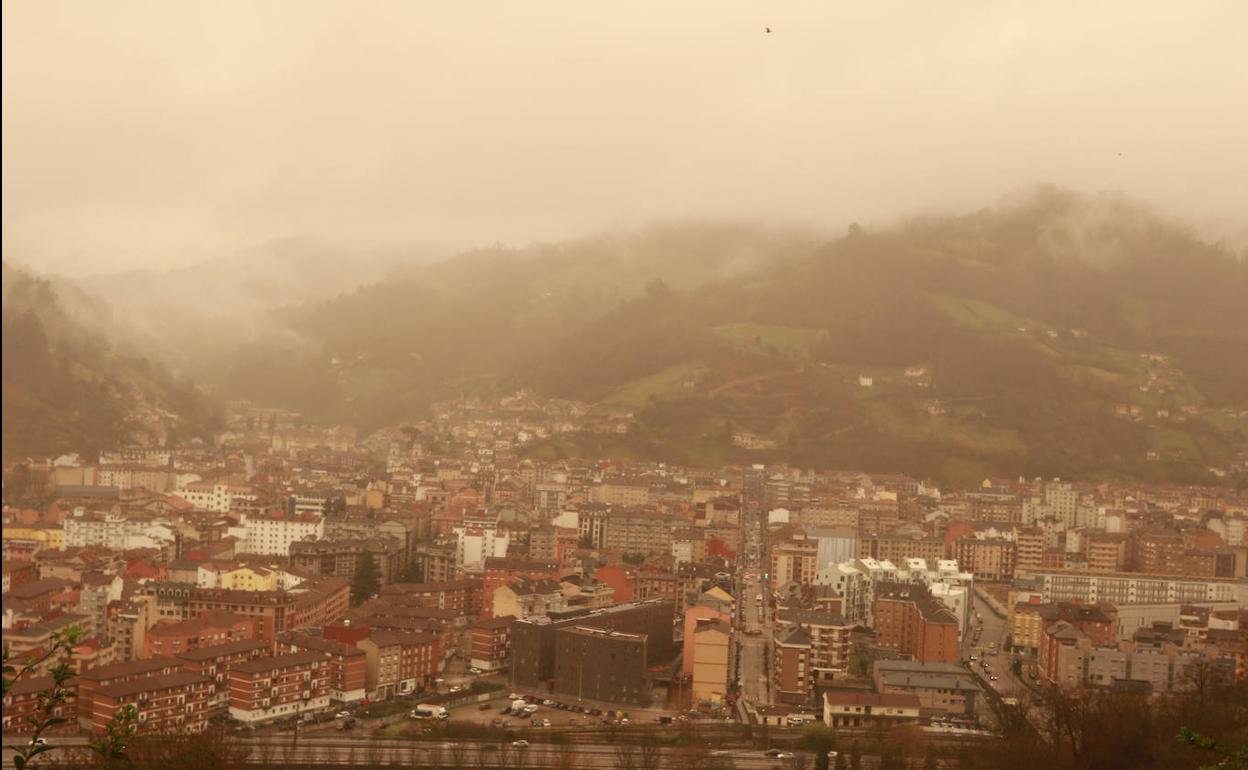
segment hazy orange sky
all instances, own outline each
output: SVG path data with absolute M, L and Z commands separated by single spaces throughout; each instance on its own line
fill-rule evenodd
M 372 246 L 430 240 L 459 245 L 557 238 L 658 218 L 746 216 L 840 227 L 849 220 L 873 222 L 916 210 L 978 207 L 1022 186 L 1044 180 L 1088 191 L 1119 189 L 1206 226 L 1244 232 L 1248 181 L 1248 2 L 787 2 L 311 2 L 7 2 L 3 3 L 3 256 L 43 270 L 77 273 L 186 264 L 274 238 L 306 236 L 337 244 Z

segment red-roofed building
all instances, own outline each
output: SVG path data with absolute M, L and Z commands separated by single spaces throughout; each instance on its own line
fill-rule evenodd
M 105 733 L 117 710 L 124 706 L 133 705 L 138 711 L 137 723 L 139 732 L 194 733 L 204 731 L 208 722 L 208 706 L 211 684 L 207 678 L 188 671 L 178 670 L 170 673 L 124 681 L 101 687 L 95 693 L 92 701 L 91 722 L 91 733 L 98 735 Z
M 15 682 L 3 699 L 3 734 L 8 735 L 27 735 L 34 731 L 28 719 L 38 712 L 40 696 L 53 687 L 52 676 L 47 676 L 25 676 Z M 77 706 L 74 692 L 72 692 L 64 703 L 55 707 L 50 716 L 69 720 L 53 727 L 44 734 L 71 733 L 76 731 Z
M 230 670 L 229 714 L 234 718 L 249 724 L 254 724 L 324 709 L 329 706 L 330 667 L 328 657 L 323 653 L 312 649 L 270 657 L 253 659 L 234 666 Z
M 174 623 L 158 623 L 145 631 L 144 654 L 149 657 L 155 655 L 177 655 L 204 647 L 257 638 L 257 623 L 255 619 L 225 611 L 205 612 L 192 619 Z
M 479 620 L 469 628 L 470 643 L 469 665 L 487 671 L 494 671 L 507 667 L 510 657 L 510 626 L 517 619 L 509 614 L 501 617 Z
M 142 558 L 129 563 L 123 572 L 123 576 L 139 579 L 164 580 L 166 575 L 166 569 L 164 565 L 154 564 L 146 558 Z
M 611 587 L 614 592 L 614 601 L 618 603 L 625 603 L 633 600 L 635 593 L 632 576 L 622 567 L 615 565 L 608 565 L 595 569 L 593 577 L 597 580 Z

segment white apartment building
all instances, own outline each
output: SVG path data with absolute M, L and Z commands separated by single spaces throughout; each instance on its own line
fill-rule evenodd
M 271 555 L 288 556 L 292 542 L 308 539 L 318 540 L 324 538 L 324 521 L 322 517 L 309 514 L 301 516 L 250 516 L 243 514 L 239 526 L 230 529 L 230 534 L 241 534 L 242 540 L 237 547 L 238 552 Z
M 497 530 L 491 527 L 457 527 L 452 530 L 457 538 L 456 557 L 457 567 L 469 572 L 480 572 L 484 570 L 484 560 L 488 557 L 502 557 L 506 556 L 510 540 L 510 533 L 505 530 Z
M 973 574 L 961 571 L 955 560 L 939 560 L 933 570 L 923 558 L 908 558 L 902 568 L 889 561 L 863 558 L 843 562 L 825 567 L 816 573 L 815 585 L 831 586 L 834 593 L 842 598 L 842 614 L 853 623 L 872 624 L 875 588 L 880 581 L 921 583 L 929 588 L 933 596 L 941 601 L 959 620 L 961 634 L 968 630 L 972 604 L 974 581 Z
M 1066 570 L 1032 570 L 1027 573 L 1030 578 L 1039 580 L 1043 602 L 1078 601 L 1087 603 L 1108 602 L 1117 605 L 1132 604 L 1193 603 L 1232 601 L 1248 603 L 1248 582 L 1230 579 L 1209 579 L 1154 576 L 1132 573 L 1094 573 Z
M 128 517 L 118 513 L 105 513 L 89 512 L 79 508 L 62 523 L 66 547 L 101 546 L 120 551 L 130 548 L 163 544 L 174 539 L 172 525 L 166 520 L 140 516 Z
M 188 501 L 197 509 L 223 513 L 228 512 L 234 508 L 236 500 L 254 501 L 256 497 L 254 490 L 246 487 L 207 482 L 192 482 L 184 485 L 176 491 L 176 495 Z

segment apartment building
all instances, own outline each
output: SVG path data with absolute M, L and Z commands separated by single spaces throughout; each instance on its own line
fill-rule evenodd
M 78 723 L 84 729 L 92 729 L 94 715 L 98 710 L 96 704 L 97 692 L 106 687 L 145 678 L 169 676 L 182 669 L 181 661 L 165 655 L 141 660 L 120 662 L 93 668 L 81 673 L 77 678 Z M 108 713 L 108 719 L 111 719 L 116 709 Z
M 603 544 L 604 548 L 618 550 L 625 553 L 654 554 L 670 554 L 672 541 L 672 517 L 650 511 L 626 509 L 613 509 L 606 518 Z
M 713 709 L 721 705 L 729 688 L 730 674 L 734 657 L 731 644 L 733 634 L 731 625 L 724 620 L 715 618 L 704 618 L 695 624 L 691 638 L 686 641 L 686 647 L 692 649 L 692 658 L 686 665 L 691 674 L 692 699 L 695 704 L 707 703 Z
M 384 602 L 399 603 L 433 608 L 454 610 L 460 615 L 474 619 L 480 615 L 483 609 L 482 596 L 482 580 L 472 578 L 441 582 L 413 584 L 397 584 L 382 587 L 379 598 Z
M 510 627 L 518 619 L 510 615 L 497 616 L 480 620 L 470 625 L 470 644 L 469 665 L 485 671 L 495 671 L 507 667 L 510 657 Z
M 813 585 L 819 567 L 818 558 L 818 543 L 816 539 L 805 538 L 779 542 L 770 548 L 770 579 L 774 585 L 780 586 L 789 583 L 796 583 L 800 585 Z
M 241 525 L 243 541 L 236 548 L 241 553 L 247 553 L 280 556 L 287 557 L 291 552 L 291 545 L 296 542 L 307 540 L 321 540 L 324 536 L 324 518 L 318 513 L 307 512 L 294 514 L 276 513 L 265 515 L 242 515 Z
M 408 563 L 408 552 L 405 542 L 387 537 L 366 539 L 346 538 L 309 541 L 302 540 L 291 543 L 289 552 L 290 562 L 294 567 L 308 570 L 317 575 L 352 580 L 362 559 L 371 559 L 377 567 L 382 585 L 394 582 Z
M 804 631 L 809 641 L 810 649 L 808 657 L 808 684 L 811 688 L 829 685 L 837 673 L 843 673 L 848 667 L 850 648 L 850 635 L 854 625 L 840 615 L 823 611 L 795 609 L 785 609 L 777 612 L 775 621 L 777 630 L 798 628 Z
M 544 615 L 552 611 L 567 609 L 568 603 L 560 583 L 548 578 L 532 579 L 520 577 L 507 584 L 498 586 L 493 593 L 492 614 L 496 616 L 511 616 L 521 619 Z
M 953 556 L 961 568 L 973 574 L 976 580 L 993 581 L 1004 581 L 1012 579 L 1015 575 L 1015 564 L 1017 556 L 1017 544 L 1012 540 L 1002 537 L 965 537 L 954 541 Z
M 811 634 L 801 627 L 792 627 L 782 631 L 774 637 L 772 648 L 772 673 L 774 689 L 777 700 L 782 703 L 799 704 L 808 702 L 813 691 L 812 643 Z
M 272 648 L 268 643 L 257 639 L 244 639 L 208 646 L 200 646 L 175 655 L 183 670 L 202 676 L 210 682 L 207 707 L 210 713 L 225 713 L 228 703 L 230 678 L 229 673 L 233 666 L 272 654 Z
M 35 729 L 30 720 L 34 717 L 50 716 L 55 719 L 66 719 L 65 723 L 55 725 L 43 734 L 50 735 L 75 732 L 78 709 L 75 692 L 71 691 L 63 703 L 55 705 L 50 714 L 41 714 L 42 697 L 55 685 L 51 675 L 27 675 L 15 681 L 3 698 L 3 711 L 2 722 L 4 735 L 30 735 Z
M 1179 603 L 1238 602 L 1248 605 L 1248 583 L 1229 579 L 1208 579 L 1145 575 L 1133 573 L 1096 573 L 1072 570 L 1040 570 L 1027 573 L 1027 577 L 1036 580 L 1044 602 L 1077 601 L 1085 603 L 1108 602 L 1117 606 L 1140 603 L 1150 604 Z
M 872 674 L 876 692 L 883 694 L 910 695 L 917 697 L 924 713 L 941 716 L 974 717 L 977 701 L 980 691 L 974 675 L 961 665 L 948 663 L 922 663 L 914 661 L 892 660 L 878 660 L 874 662 Z
M 329 696 L 332 703 L 351 703 L 363 700 L 366 696 L 367 660 L 366 653 L 354 645 L 320 635 L 309 633 L 289 632 L 278 637 L 277 648 L 278 653 L 306 651 L 320 652 L 325 655 L 329 666 Z
M 202 647 L 209 647 L 230 642 L 256 638 L 256 619 L 224 611 L 209 611 L 191 619 L 172 623 L 157 623 L 147 630 L 144 639 L 143 655 L 147 657 L 165 655 L 175 656 Z
M 873 615 L 873 628 L 876 633 L 876 643 L 880 646 L 896 650 L 920 662 L 939 662 L 954 663 L 960 660 L 958 645 L 960 626 L 958 619 L 923 585 L 884 582 L 876 587 Z
M 326 655 L 320 651 L 308 650 L 269 657 L 257 658 L 234 665 L 229 672 L 229 713 L 232 718 L 248 724 L 256 724 L 324 709 L 330 705 L 330 667 Z
M 139 733 L 194 733 L 203 731 L 208 723 L 211 682 L 204 676 L 186 670 L 175 670 L 170 673 L 136 678 L 102 686 L 95 690 L 90 701 L 90 729 L 93 735 L 103 735 L 119 709 L 132 705 L 137 711 L 136 724 Z
M 648 635 L 606 629 L 593 626 L 572 625 L 558 629 L 555 633 L 552 686 L 553 692 L 582 701 L 586 700 L 612 703 L 643 705 L 649 703 L 651 687 L 646 677 Z
M 436 634 L 375 629 L 355 645 L 365 653 L 366 667 L 366 690 L 370 698 L 380 699 L 411 694 L 425 688 L 437 675 L 441 652 L 440 638 Z
M 673 605 L 669 602 L 651 600 L 632 602 L 595 610 L 579 609 L 555 613 L 543 618 L 534 618 L 516 621 L 511 627 L 512 662 L 511 667 L 511 683 L 515 686 L 536 688 L 551 680 L 554 675 L 555 659 L 555 634 L 560 629 L 577 625 L 646 636 L 647 666 L 667 661 L 673 653 Z
M 1111 645 L 1118 637 L 1118 610 L 1114 605 L 1107 603 L 1092 605 L 1070 602 L 1044 603 L 1037 601 L 1017 602 L 1010 616 L 1011 642 L 1014 647 L 1032 651 L 1038 650 L 1044 630 L 1055 622 L 1063 621 L 1070 624 L 1091 638 L 1096 645 Z

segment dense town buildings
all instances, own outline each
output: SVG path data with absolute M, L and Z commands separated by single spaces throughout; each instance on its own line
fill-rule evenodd
M 363 438 L 247 409 L 212 447 L 121 448 L 49 469 L 38 505 L 4 508 L 4 645 L 17 655 L 44 649 L 58 632 L 77 625 L 85 637 L 73 654 L 76 724 L 99 731 L 118 704 L 142 704 L 146 729 L 198 730 L 219 715 L 258 724 L 361 702 L 446 692 L 445 678 L 462 685 L 475 674 L 526 692 L 638 707 L 664 703 L 666 687 L 695 710 L 729 715 L 747 691 L 755 703 L 818 708 L 837 726 L 893 723 L 944 715 L 973 719 L 983 686 L 963 667 L 982 594 L 998 597 L 1010 633 L 1003 642 L 1044 685 L 1168 691 L 1182 688 L 1195 661 L 1205 661 L 1228 677 L 1248 682 L 1248 499 L 1231 490 L 993 478 L 969 489 L 942 489 L 908 477 L 748 465 L 713 469 L 644 462 L 525 459 L 520 448 L 566 430 L 627 431 L 630 417 L 525 395 L 491 401 L 465 399 L 441 405 L 409 435 L 389 428 Z M 30 678 L 14 688 L 5 709 L 7 722 L 30 709 L 42 679 Z M 378 581 L 352 602 L 352 584 L 370 561 Z M 746 663 L 765 669 L 757 686 L 739 683 Z M 749 618 L 765 606 L 770 614 L 751 639 Z

